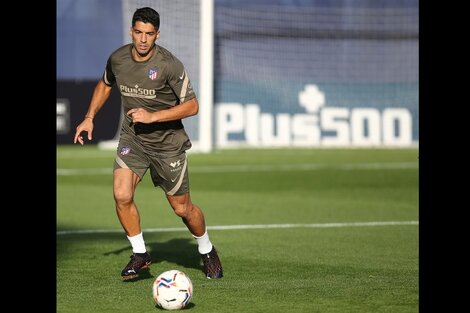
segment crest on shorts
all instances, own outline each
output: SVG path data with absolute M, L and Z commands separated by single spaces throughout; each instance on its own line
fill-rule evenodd
M 157 78 L 158 70 L 156 67 L 154 68 L 150 68 L 148 74 L 149 72 L 149 77 L 151 80 L 155 80 Z
M 122 155 L 127 155 L 130 151 L 131 149 L 128 147 L 122 147 L 120 153 Z

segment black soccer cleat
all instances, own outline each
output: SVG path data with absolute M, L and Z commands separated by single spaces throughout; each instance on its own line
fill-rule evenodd
M 201 256 L 203 263 L 203 269 L 208 279 L 218 278 L 222 278 L 223 276 L 223 269 L 215 247 L 213 246 L 212 250 L 209 253 L 205 254 L 201 254 Z
M 121 276 L 123 280 L 127 280 L 131 279 L 136 278 L 139 276 L 139 272 L 143 269 L 145 269 L 149 267 L 149 266 L 152 262 L 150 254 L 147 252 L 143 253 L 133 253 L 130 257 L 131 260 L 128 263 L 121 273 Z

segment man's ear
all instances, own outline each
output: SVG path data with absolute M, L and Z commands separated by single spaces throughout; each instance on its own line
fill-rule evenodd
M 160 36 L 160 30 L 158 30 L 156 35 L 156 39 L 158 39 Z

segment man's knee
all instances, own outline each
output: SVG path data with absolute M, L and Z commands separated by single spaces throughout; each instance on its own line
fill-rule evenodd
M 180 203 L 172 205 L 172 207 L 176 215 L 180 217 L 187 217 L 190 213 L 192 209 L 192 204 L 190 203 Z
M 133 199 L 133 197 L 132 192 L 130 192 L 126 190 L 119 189 L 115 189 L 114 192 L 114 197 L 115 201 L 118 205 L 121 204 L 127 204 L 132 203 Z

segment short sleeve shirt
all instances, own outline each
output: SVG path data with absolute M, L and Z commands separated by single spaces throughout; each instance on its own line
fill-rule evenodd
M 132 43 L 123 46 L 112 53 L 109 58 L 102 79 L 106 85 L 111 86 L 116 85 L 120 92 L 124 114 L 124 118 L 121 129 L 121 136 L 131 136 L 136 141 L 143 146 L 146 151 L 153 155 L 159 155 L 170 156 L 183 152 L 191 147 L 191 142 L 184 129 L 181 120 L 167 122 L 146 124 L 140 123 L 132 123 L 132 118 L 124 113 L 133 108 L 143 108 L 151 112 L 168 109 L 196 97 L 189 78 L 181 61 L 165 48 L 155 45 L 155 52 L 149 60 L 142 62 L 135 61 L 131 53 Z

